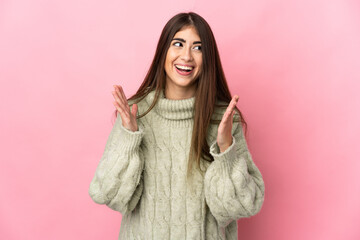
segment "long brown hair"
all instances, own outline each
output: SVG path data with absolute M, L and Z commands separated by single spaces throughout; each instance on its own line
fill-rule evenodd
M 210 162 L 214 160 L 212 156 L 209 152 L 209 146 L 206 140 L 207 132 L 210 124 L 219 124 L 222 119 L 212 119 L 215 107 L 226 108 L 232 99 L 223 70 L 220 59 L 216 42 L 212 31 L 208 23 L 200 16 L 192 11 L 187 13 L 180 13 L 171 18 L 166 24 L 162 31 L 157 46 L 154 58 L 144 80 L 136 93 L 127 100 L 135 100 L 132 104 L 139 102 L 151 91 L 155 89 L 155 95 L 154 100 L 148 110 L 136 118 L 140 118 L 146 115 L 155 105 L 159 97 L 161 91 L 165 90 L 166 78 L 166 73 L 164 67 L 167 51 L 175 34 L 184 27 L 195 27 L 202 43 L 202 69 L 201 73 L 196 81 L 196 86 L 194 110 L 194 121 L 188 165 L 187 177 L 191 171 L 194 162 L 200 170 L 200 158 Z M 236 106 L 236 112 L 233 121 L 239 122 L 238 114 L 243 125 L 245 125 L 245 135 L 247 132 L 247 124 L 242 114 Z M 228 104 L 221 105 L 216 103 L 217 100 Z

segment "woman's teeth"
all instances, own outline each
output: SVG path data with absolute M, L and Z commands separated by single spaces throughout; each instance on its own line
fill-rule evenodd
M 192 67 L 178 65 L 174 65 L 177 66 L 175 67 L 182 71 L 187 71 L 188 72 L 192 70 L 194 68 Z

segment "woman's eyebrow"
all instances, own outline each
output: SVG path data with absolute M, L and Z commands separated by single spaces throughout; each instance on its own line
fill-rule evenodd
M 173 40 L 177 40 L 185 43 L 186 41 L 184 39 L 180 38 L 173 38 Z M 193 44 L 199 44 L 197 43 L 201 44 L 201 41 L 194 41 Z

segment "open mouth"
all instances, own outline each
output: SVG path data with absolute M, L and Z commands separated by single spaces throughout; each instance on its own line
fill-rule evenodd
M 175 65 L 175 66 L 179 71 L 186 72 L 190 72 L 195 68 L 191 67 L 183 66 L 179 65 Z

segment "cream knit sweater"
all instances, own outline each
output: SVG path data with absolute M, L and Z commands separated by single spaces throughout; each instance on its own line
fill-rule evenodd
M 140 239 L 149 240 L 175 239 L 200 240 L 237 239 L 237 219 L 252 216 L 258 213 L 263 205 L 265 188 L 262 176 L 253 161 L 243 134 L 243 130 L 239 122 L 234 122 L 232 130 L 233 140 L 232 145 L 221 154 L 216 141 L 218 124 L 210 124 L 207 140 L 210 147 L 210 153 L 214 158 L 214 162 L 201 161 L 202 168 L 207 170 L 203 175 L 197 170 L 192 181 L 193 187 L 188 187 L 185 181 L 193 123 L 195 97 L 179 100 L 166 99 L 162 92 L 160 98 L 152 110 L 138 121 L 139 131 L 133 132 L 123 127 L 119 113 L 106 144 L 105 149 L 89 188 L 89 194 L 95 203 L 105 204 L 110 208 L 121 213 L 122 217 L 119 239 L 124 240 Z M 154 98 L 154 90 L 138 103 L 138 115 L 146 111 Z M 221 120 L 225 109 L 217 109 L 213 118 Z M 132 101 L 128 103 L 132 108 Z

